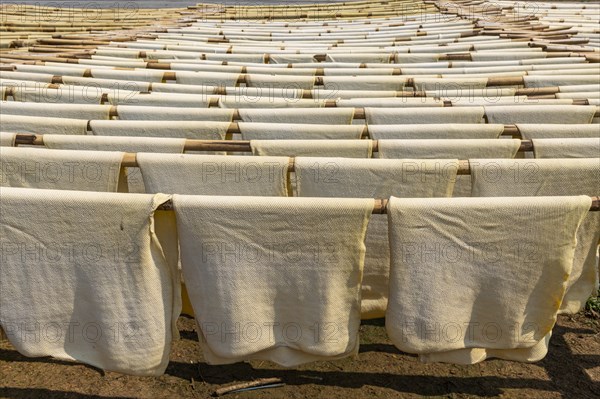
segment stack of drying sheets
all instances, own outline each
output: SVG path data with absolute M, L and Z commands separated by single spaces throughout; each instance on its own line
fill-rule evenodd
M 204 358 L 213 365 L 261 358 L 286 366 L 358 355 L 360 319 L 385 317 L 388 336 L 400 350 L 418 355 L 422 361 L 473 364 L 492 357 L 529 362 L 544 358 L 557 315 L 578 313 L 598 287 L 598 244 L 600 240 L 600 194 L 600 72 L 598 58 L 596 5 L 565 4 L 560 13 L 546 5 L 542 22 L 516 16 L 512 4 L 455 2 L 453 6 L 398 0 L 390 2 L 359 2 L 325 6 L 328 18 L 309 18 L 318 9 L 273 7 L 266 21 L 256 7 L 197 8 L 168 28 L 120 34 L 79 33 L 0 52 L 0 169 L 1 213 L 0 326 L 21 354 L 75 360 L 109 370 L 138 375 L 162 375 L 167 365 L 171 342 L 179 336 L 174 322 L 182 312 L 196 317 Z M 47 45 L 57 45 L 58 56 L 47 57 Z M 498 24 L 478 17 L 491 11 Z

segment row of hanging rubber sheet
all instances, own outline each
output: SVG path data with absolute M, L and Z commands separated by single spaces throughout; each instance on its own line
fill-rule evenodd
M 266 79 L 270 76 L 310 77 L 318 76 L 328 78 L 376 76 L 383 78 L 393 76 L 423 79 L 435 77 L 471 79 L 486 77 L 492 78 L 505 77 L 527 77 L 525 83 L 528 87 L 541 86 L 535 79 L 553 79 L 564 84 L 569 81 L 569 76 L 576 81 L 578 75 L 592 75 L 598 68 L 597 64 L 587 62 L 584 56 L 540 58 L 500 61 L 441 61 L 437 59 L 428 59 L 422 54 L 413 54 L 412 57 L 423 57 L 410 63 L 383 63 L 326 61 L 319 63 L 312 62 L 288 64 L 262 64 L 235 62 L 224 64 L 200 60 L 156 60 L 169 68 L 157 69 L 152 68 L 153 63 L 142 60 L 92 56 L 88 59 L 80 59 L 75 63 L 68 64 L 50 61 L 41 61 L 40 65 L 15 64 L 8 70 L 3 71 L 3 78 L 7 80 L 33 81 L 51 83 L 53 77 L 59 76 L 65 79 L 63 83 L 74 85 L 80 82 L 124 81 L 157 84 L 157 90 L 164 91 L 166 87 L 174 87 L 175 83 L 186 85 L 214 85 L 220 81 L 220 86 L 246 84 L 241 78 L 256 76 Z M 561 69 L 565 71 L 564 75 L 558 76 Z M 173 81 L 168 84 L 158 84 L 166 81 Z M 212 79 L 208 73 L 215 73 Z M 541 56 L 546 53 L 535 52 Z
M 283 97 L 289 102 L 305 97 L 307 92 L 314 99 L 352 98 L 358 101 L 363 98 L 385 98 L 397 96 L 397 92 L 416 93 L 428 92 L 428 96 L 448 96 L 448 92 L 459 91 L 463 97 L 484 96 L 491 105 L 499 94 L 510 99 L 511 85 L 523 85 L 525 89 L 553 88 L 557 94 L 561 87 L 580 87 L 581 92 L 590 92 L 585 88 L 599 84 L 597 64 L 583 64 L 575 69 L 566 70 L 563 64 L 556 64 L 554 70 L 497 73 L 491 72 L 463 75 L 457 73 L 447 74 L 437 68 L 432 68 L 431 73 L 420 75 L 411 73 L 407 70 L 393 70 L 386 76 L 382 68 L 374 68 L 375 73 L 371 75 L 365 73 L 366 69 L 332 68 L 336 76 L 313 76 L 304 74 L 294 75 L 275 71 L 263 74 L 237 74 L 214 72 L 196 72 L 180 71 L 172 72 L 176 83 L 165 82 L 162 72 L 149 81 L 148 70 L 134 70 L 125 74 L 120 68 L 114 78 L 97 78 L 73 76 L 82 74 L 89 69 L 69 68 L 62 74 L 3 71 L 1 86 L 14 88 L 11 97 L 17 101 L 34 101 L 84 103 L 98 103 L 104 100 L 100 94 L 107 94 L 106 100 L 114 104 L 141 101 L 145 98 L 161 98 L 175 106 L 178 102 L 176 96 L 168 96 L 167 93 L 196 94 L 196 98 L 187 96 L 187 102 L 197 100 L 199 106 L 207 106 L 208 101 L 217 95 L 229 95 L 222 98 L 224 104 L 250 104 L 260 99 Z M 501 78 L 511 78 L 507 83 L 502 83 Z M 589 98 L 597 98 L 591 93 L 585 93 Z M 98 71 L 113 71 L 107 68 L 99 68 Z M 528 90 L 532 96 L 536 96 L 535 90 Z M 48 67 L 46 72 L 52 72 L 54 67 Z M 185 80 L 186 74 L 191 74 L 190 80 Z M 149 91 L 155 96 L 148 96 Z
M 266 157 L 286 157 L 285 163 L 289 162 L 287 157 L 317 157 L 401 159 L 472 159 L 515 158 L 521 146 L 521 141 L 514 139 L 378 139 L 377 152 L 373 152 L 373 140 L 251 140 L 248 145 L 254 154 L 263 157 L 239 156 L 216 156 L 214 152 L 204 152 L 204 156 L 193 155 L 175 156 L 166 153 L 183 153 L 187 141 L 182 138 L 153 138 L 96 136 L 43 135 L 45 149 L 38 147 L 5 149 L 2 162 L 7 166 L 3 172 L 5 181 L 11 181 L 17 185 L 33 186 L 41 185 L 45 188 L 52 188 L 55 184 L 65 189 L 82 189 L 94 191 L 105 191 L 107 187 L 120 187 L 120 191 L 146 192 L 141 178 L 150 174 L 145 168 L 143 161 L 146 152 L 164 153 L 157 156 L 165 166 L 164 170 L 178 174 L 177 162 L 180 161 L 190 166 L 190 179 L 210 165 L 219 165 L 215 169 L 234 167 L 250 168 L 254 165 L 264 165 L 270 162 Z M 590 137 L 559 139 L 533 139 L 533 153 L 518 154 L 542 158 L 595 158 L 600 152 L 600 132 L 590 129 Z M 129 177 L 125 179 L 121 165 L 123 152 L 138 153 L 137 159 L 141 170 L 128 166 Z M 459 176 L 453 192 L 453 196 L 469 196 L 471 191 L 471 180 L 466 176 Z M 249 181 L 229 181 L 230 189 L 223 186 L 222 190 L 236 192 Z M 2 133 L 2 140 L 5 145 L 13 145 L 17 134 Z M 80 174 L 74 177 L 71 162 L 82 162 Z M 497 126 L 489 132 L 497 137 L 502 126 Z M 46 178 L 40 179 L 40 171 L 46 172 Z M 31 174 L 27 174 L 28 167 L 36 169 Z M 87 179 L 95 173 L 99 176 L 95 179 Z M 286 191 L 292 189 L 293 185 L 287 185 Z M 94 172 L 93 166 L 98 162 L 98 166 Z M 217 178 L 219 174 L 215 172 L 213 179 Z M 129 189 L 125 188 L 128 181 Z
M 391 107 L 389 103 L 382 107 L 365 107 L 365 118 L 368 125 L 392 124 L 447 123 L 477 124 L 481 123 L 504 124 L 526 124 L 539 123 L 562 124 L 591 124 L 598 113 L 598 105 L 572 105 L 573 100 L 567 99 L 568 104 L 532 105 L 526 102 L 515 105 L 474 106 L 470 104 L 455 107 L 443 106 L 443 102 L 433 106 L 415 101 L 415 107 Z M 259 108 L 224 109 L 185 107 L 161 107 L 126 105 L 114 106 L 119 120 L 139 120 L 200 121 L 231 120 L 236 111 L 240 120 L 247 122 L 274 123 L 298 123 L 339 125 L 352 123 L 355 113 L 355 107 Z M 76 104 L 53 104 L 30 102 L 3 102 L 0 110 L 2 118 L 15 126 L 15 116 L 50 118 L 62 118 L 84 120 L 108 120 L 113 118 L 110 105 Z M 396 99 L 398 104 L 404 103 L 404 99 Z M 5 131 L 12 127 L 3 127 Z
M 40 134 L 49 136 L 62 135 L 80 136 L 71 140 L 80 140 L 84 150 L 87 142 L 95 139 L 83 135 L 129 137 L 133 140 L 147 140 L 151 143 L 153 138 L 183 138 L 205 140 L 224 140 L 231 127 L 233 112 L 229 110 L 213 109 L 203 113 L 209 120 L 197 121 L 133 120 L 92 120 L 64 118 L 23 116 L 0 114 L 3 132 L 14 132 Z M 333 125 L 318 123 L 277 123 L 261 122 L 264 118 L 258 113 L 251 113 L 253 118 L 259 121 L 236 122 L 242 139 L 249 140 L 306 140 L 359 139 L 365 133 L 365 125 L 345 123 L 351 114 L 346 112 L 334 112 L 327 113 L 330 118 L 340 118 L 345 124 Z M 489 139 L 501 137 L 505 127 L 503 124 L 434 123 L 390 124 L 367 125 L 367 132 L 371 139 Z M 558 124 L 546 123 L 534 124 L 518 123 L 515 127 L 523 139 L 546 138 L 575 138 L 596 137 L 600 135 L 597 124 Z M 289 118 L 291 113 L 283 112 Z
M 541 64 L 496 66 L 492 65 L 446 68 L 429 63 L 421 67 L 408 64 L 391 64 L 387 67 L 367 67 L 363 68 L 341 65 L 336 67 L 302 68 L 277 68 L 265 66 L 218 66 L 195 63 L 170 65 L 180 69 L 158 70 L 145 67 L 126 69 L 104 65 L 74 64 L 68 67 L 56 66 L 52 64 L 38 65 L 15 65 L 13 71 L 5 71 L 3 79 L 51 83 L 56 75 L 65 78 L 62 83 L 75 85 L 79 82 L 93 83 L 97 81 L 164 83 L 171 80 L 170 86 L 157 85 L 160 87 L 170 87 L 176 84 L 198 86 L 207 86 L 234 87 L 242 84 L 246 87 L 262 87 L 310 89 L 317 84 L 316 76 L 322 77 L 322 82 L 318 85 L 336 85 L 340 89 L 366 90 L 361 85 L 381 86 L 380 90 L 392 91 L 397 87 L 408 86 L 408 78 L 415 79 L 411 84 L 415 89 L 420 90 L 435 83 L 443 84 L 446 79 L 456 86 L 468 86 L 472 88 L 485 87 L 489 83 L 487 78 L 522 76 L 525 87 L 535 87 L 591 84 L 596 80 L 593 75 L 597 75 L 599 65 L 582 62 L 567 64 L 557 62 Z
M 498 124 L 475 125 L 463 124 L 437 125 L 383 125 L 369 126 L 368 134 L 377 141 L 377 154 L 367 151 L 358 152 L 354 157 L 396 158 L 415 157 L 419 147 L 423 156 L 429 146 L 432 151 L 427 157 L 478 157 L 479 153 L 457 150 L 462 146 L 474 148 L 490 147 L 492 151 L 496 148 L 514 148 L 516 141 L 495 142 L 503 134 L 505 126 Z M 129 122 L 98 122 L 93 131 L 96 135 L 45 134 L 40 136 L 47 149 L 74 150 L 141 152 L 184 153 L 187 142 L 186 138 L 223 139 L 229 129 L 230 123 L 205 124 L 194 122 L 182 123 L 179 132 L 171 132 L 173 137 L 160 137 L 160 131 L 167 125 L 155 122 L 140 125 Z M 374 146 L 367 140 L 359 141 L 365 130 L 361 125 L 317 125 L 250 123 L 237 123 L 242 139 L 249 140 L 250 147 L 256 156 L 277 151 L 279 156 L 331 156 L 342 157 L 345 151 L 344 147 L 363 149 Z M 595 157 L 600 133 L 595 125 L 518 124 L 516 128 L 523 139 L 532 141 L 533 150 L 537 158 L 553 158 Z M 15 146 L 18 133 L 0 132 L 0 146 Z M 111 129 L 114 123 L 120 129 Z M 509 155 L 514 156 L 513 150 L 509 150 Z M 22 137 L 33 137 L 25 133 Z
M 584 91 L 588 87 L 598 88 L 598 85 L 585 85 L 581 92 L 557 92 L 550 97 L 541 99 L 525 95 L 501 96 L 508 89 L 492 88 L 475 89 L 461 88 L 453 82 L 445 82 L 434 82 L 432 88 L 437 91 L 426 91 L 427 96 L 412 97 L 411 92 L 387 91 L 374 90 L 366 92 L 354 90 L 339 90 L 332 86 L 321 89 L 309 90 L 310 98 L 302 98 L 304 90 L 280 88 L 239 88 L 227 89 L 228 95 L 214 95 L 212 87 L 204 88 L 196 93 L 162 92 L 154 91 L 150 93 L 128 90 L 124 90 L 117 93 L 109 93 L 109 89 L 96 88 L 90 89 L 80 86 L 64 86 L 60 88 L 47 88 L 45 84 L 24 85 L 19 87 L 8 85 L 2 88 L 8 100 L 14 99 L 6 108 L 6 113 L 35 113 L 37 109 L 44 108 L 40 105 L 23 105 L 23 103 L 40 104 L 52 103 L 69 105 L 72 112 L 81 112 L 85 115 L 92 110 L 98 112 L 92 116 L 96 119 L 108 119 L 101 111 L 111 105 L 128 108 L 132 106 L 153 107 L 160 113 L 162 108 L 188 108 L 188 112 L 194 113 L 194 109 L 218 108 L 245 109 L 301 108 L 310 113 L 309 108 L 335 107 L 339 108 L 360 107 L 392 107 L 411 108 L 434 107 L 469 107 L 478 106 L 493 107 L 517 105 L 539 106 L 567 106 L 599 105 L 598 92 Z M 51 106 L 43 112 L 51 112 Z M 186 110 L 174 110 L 179 113 Z
M 535 61 L 527 60 L 496 63 L 488 61 L 472 62 L 463 61 L 455 62 L 425 62 L 384 64 L 331 62 L 315 63 L 300 63 L 280 65 L 242 64 L 232 64 L 222 65 L 194 60 L 167 62 L 170 68 L 161 70 L 151 69 L 152 63 L 141 60 L 120 61 L 103 58 L 93 57 L 74 64 L 67 64 L 49 61 L 38 64 L 18 64 L 3 78 L 15 80 L 19 77 L 36 79 L 41 82 L 44 75 L 131 81 L 161 83 L 166 80 L 172 80 L 181 84 L 206 81 L 214 83 L 218 81 L 231 82 L 233 87 L 241 75 L 273 75 L 343 77 L 370 75 L 382 76 L 399 75 L 411 76 L 428 75 L 439 76 L 456 75 L 455 78 L 471 78 L 481 75 L 499 76 L 560 75 L 558 71 L 562 69 L 573 75 L 589 75 L 598 70 L 598 65 L 586 62 L 585 57 L 553 58 Z M 208 72 L 218 73 L 209 81 Z
M 185 155 L 170 155 L 184 153 L 187 141 L 183 138 L 145 138 L 121 136 L 93 136 L 43 135 L 43 146 L 7 147 L 14 145 L 17 135 L 13 133 L 0 133 L 4 148 L 2 157 L 4 181 L 11 181 L 17 185 L 42 185 L 46 188 L 53 188 L 54 183 L 64 189 L 78 189 L 90 191 L 106 191 L 110 186 L 114 189 L 123 178 L 121 164 L 125 152 L 134 153 L 143 175 L 149 174 L 144 165 L 145 153 L 161 153 L 157 157 L 167 171 L 178 174 L 178 161 L 190 166 L 190 179 L 212 164 L 226 169 L 238 165 L 247 169 L 254 165 L 268 165 L 271 160 L 285 157 L 284 163 L 290 163 L 289 157 L 328 157 L 345 158 L 349 161 L 353 158 L 362 158 L 375 165 L 374 158 L 399 160 L 406 159 L 508 159 L 517 157 L 522 141 L 514 139 L 432 139 L 425 140 L 407 139 L 350 140 L 250 140 L 249 147 L 256 156 L 233 155 L 227 156 L 206 152 L 201 156 L 193 151 Z M 600 137 L 560 139 L 532 139 L 533 152 L 519 155 L 531 155 L 537 158 L 594 158 L 600 151 Z M 468 196 L 470 192 L 470 180 L 465 176 L 461 176 L 454 190 L 454 196 Z M 74 177 L 72 162 L 81 163 L 79 174 Z M 245 183 L 236 180 L 229 183 L 233 192 L 240 190 L 234 186 Z M 377 152 L 373 152 L 373 144 L 377 142 Z M 45 172 L 46 178 L 40 179 L 40 172 Z M 95 173 L 98 179 L 87 179 Z
M 2 309 L 1 325 L 13 345 L 26 356 L 48 356 L 87 363 L 103 369 L 138 375 L 160 375 L 166 370 L 171 341 L 177 336 L 175 321 L 181 308 L 177 245 L 181 250 L 181 265 L 199 328 L 199 342 L 209 364 L 225 364 L 254 359 L 269 360 L 290 367 L 311 361 L 337 359 L 357 354 L 361 307 L 361 286 L 365 265 L 365 239 L 374 205 L 373 199 L 139 195 L 14 188 L 3 188 L 2 238 L 3 250 Z M 590 214 L 591 198 L 584 196 L 480 198 L 390 198 L 387 217 L 390 258 L 386 329 L 393 343 L 403 351 L 420 355 L 422 360 L 472 364 L 489 357 L 523 361 L 538 361 L 547 354 L 549 338 L 558 313 L 570 304 L 582 279 L 572 282 L 579 245 L 577 237 Z M 174 213 L 156 209 L 167 199 L 173 200 Z M 26 339 L 28 334 L 39 334 L 39 339 Z
M 443 107 L 529 105 L 579 105 L 584 99 L 588 105 L 597 105 L 599 96 L 598 92 L 600 85 L 563 86 L 549 98 L 541 99 L 524 95 L 509 96 L 508 93 L 517 94 L 516 89 L 496 88 L 471 89 L 454 86 L 451 82 L 434 83 L 435 90 L 425 91 L 426 96 L 413 97 L 411 92 L 386 91 L 342 90 L 328 88 L 308 90 L 309 98 L 303 98 L 305 90 L 278 88 L 224 88 L 226 95 L 216 95 L 215 91 L 222 90 L 209 87 L 201 87 L 201 90 L 186 90 L 182 92 L 162 92 L 155 90 L 149 93 L 129 90 L 124 90 L 114 93 L 108 88 L 96 87 L 92 89 L 84 86 L 65 86 L 57 87 L 53 84 L 25 82 L 21 84 L 10 81 L 1 83 L 5 99 L 20 102 L 100 105 L 104 102 L 108 105 L 157 107 L 206 108 L 210 107 L 229 108 L 318 108 L 335 106 L 340 108 L 349 107 Z M 573 87 L 574 92 L 563 91 L 568 87 Z

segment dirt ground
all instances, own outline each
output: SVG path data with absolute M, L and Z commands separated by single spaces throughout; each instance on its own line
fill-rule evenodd
M 126 376 L 114 373 L 105 373 L 89 366 L 45 358 L 27 358 L 22 356 L 7 343 L 0 344 L 0 398 L 99 398 L 207 398 L 218 388 L 234 383 L 261 378 L 278 377 L 285 383 L 284 387 L 227 395 L 232 398 L 406 398 L 423 397 L 467 398 L 482 397 L 527 398 L 600 398 L 600 320 L 579 315 L 561 316 L 552 336 L 549 353 L 544 360 L 535 364 L 525 364 L 492 359 L 470 367 L 444 364 L 421 364 L 415 357 L 398 351 L 386 337 L 383 319 L 364 322 L 361 328 L 361 347 L 358 359 L 313 363 L 293 370 L 281 368 L 268 362 L 241 363 L 227 366 L 210 366 L 204 363 L 199 347 L 193 319 L 180 318 L 181 341 L 175 342 L 166 374 L 158 378 Z

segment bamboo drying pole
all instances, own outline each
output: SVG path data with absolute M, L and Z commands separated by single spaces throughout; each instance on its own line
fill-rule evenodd
M 41 134 L 28 133 L 26 134 L 17 134 L 17 144 L 31 145 L 35 145 L 39 143 L 43 143 L 43 139 Z M 515 138 L 521 137 L 520 132 L 516 125 L 505 125 L 501 134 L 501 136 L 509 136 Z M 230 122 L 226 134 L 228 135 L 241 134 L 241 130 L 238 122 Z M 361 135 L 362 138 L 369 138 L 370 136 L 369 130 L 366 124 Z M 189 145 L 194 145 L 194 140 L 188 140 Z M 91 131 L 90 122 L 89 120 L 87 131 Z M 220 152 L 224 150 L 216 150 Z
M 374 206 L 372 214 L 387 214 L 388 199 L 374 199 Z M 596 212 L 600 211 L 600 196 L 591 196 L 592 202 L 589 211 L 592 212 Z M 169 200 L 164 203 L 158 207 L 158 210 L 168 211 L 172 211 L 174 209 L 172 200 Z

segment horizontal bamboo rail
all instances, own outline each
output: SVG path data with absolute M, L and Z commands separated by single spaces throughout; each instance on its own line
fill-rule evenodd
M 387 199 L 374 199 L 374 206 L 372 214 L 387 214 L 388 210 L 387 208 L 389 200 Z M 600 211 L 600 196 L 591 196 L 592 202 L 589 211 L 592 212 L 596 212 Z M 159 206 L 157 210 L 168 211 L 173 211 L 174 209 L 172 200 L 169 200 Z
M 43 144 L 43 134 L 25 133 L 19 133 L 16 137 L 16 144 L 33 145 Z M 505 125 L 501 134 L 501 136 L 509 136 L 515 138 L 521 137 L 518 127 L 515 125 Z M 225 135 L 241 134 L 241 130 L 238 122 L 230 122 Z M 361 138 L 367 139 L 370 137 L 369 128 L 366 124 L 362 130 Z M 233 140 L 218 141 L 214 141 L 218 143 L 227 142 L 223 145 L 231 145 L 230 142 L 240 141 L 239 140 L 231 141 Z M 89 120 L 87 131 L 92 131 Z M 214 150 L 217 151 L 232 151 L 229 146 L 228 149 L 220 150 Z M 188 139 L 188 142 L 193 143 L 193 140 Z M 238 150 L 242 152 L 247 150 Z M 194 150 L 190 148 L 189 150 Z

